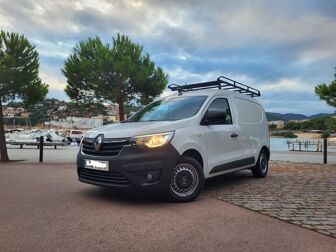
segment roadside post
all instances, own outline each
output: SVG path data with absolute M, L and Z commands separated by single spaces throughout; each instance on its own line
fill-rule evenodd
M 323 158 L 323 163 L 326 164 L 327 164 L 327 138 L 324 138 L 324 143 Z
M 39 151 L 40 149 L 39 156 L 39 162 L 43 162 L 43 145 L 44 141 L 43 136 L 40 136 L 39 141 Z

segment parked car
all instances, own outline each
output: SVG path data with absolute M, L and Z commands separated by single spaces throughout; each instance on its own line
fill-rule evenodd
M 93 129 L 85 133 L 77 159 L 79 181 L 96 185 L 124 188 L 146 188 L 163 192 L 174 201 L 185 202 L 195 199 L 201 191 L 205 179 L 216 176 L 245 169 L 250 169 L 255 177 L 261 178 L 267 176 L 270 153 L 269 133 L 266 116 L 261 104 L 255 97 L 260 95 L 260 91 L 225 77 L 219 77 L 216 81 L 192 84 L 183 86 L 169 85 L 170 89 L 178 92 L 170 96 L 154 101 L 136 113 L 126 121 Z
M 70 136 L 70 139 L 74 139 L 76 143 L 77 142 L 79 144 L 83 136 L 84 132 L 80 130 L 71 130 L 70 133 L 69 138 Z M 69 141 L 69 139 L 67 140 Z

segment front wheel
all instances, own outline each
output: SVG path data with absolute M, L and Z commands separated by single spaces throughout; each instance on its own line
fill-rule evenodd
M 173 169 L 171 175 L 168 191 L 169 198 L 177 202 L 188 202 L 194 200 L 199 194 L 204 184 L 204 176 L 202 166 L 194 158 L 186 156 L 182 156 L 179 160 L 176 165 Z
M 269 163 L 268 155 L 266 151 L 265 150 L 261 150 L 258 160 L 256 164 L 252 169 L 252 174 L 253 172 L 254 177 L 259 178 L 267 177 L 266 176 L 268 171 Z

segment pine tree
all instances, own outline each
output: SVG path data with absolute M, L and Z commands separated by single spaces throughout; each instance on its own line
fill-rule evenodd
M 131 102 L 138 102 L 141 104 L 147 104 L 155 97 L 159 95 L 167 85 L 167 76 L 160 67 L 156 67 L 155 63 L 151 60 L 149 54 L 143 54 L 143 47 L 132 42 L 129 37 L 119 34 L 113 40 L 112 45 L 102 43 L 98 37 L 82 42 L 75 46 L 73 53 L 69 56 L 62 71 L 67 79 L 67 85 L 65 91 L 70 98 L 77 101 L 85 103 L 98 103 L 102 101 L 110 101 L 119 104 L 119 116 L 121 121 L 124 120 L 124 107 Z
M 334 77 L 335 79 L 330 83 L 332 84 L 321 84 L 315 87 L 315 93 L 319 96 L 321 100 L 325 100 L 326 101 L 328 105 L 335 107 L 336 107 L 336 67 Z
M 24 36 L 19 34 L 2 31 L 0 33 L 0 151 L 1 161 L 9 161 L 6 145 L 4 129 L 4 124 L 2 107 L 2 103 L 18 99 L 22 100 L 25 105 L 33 104 L 42 100 L 48 92 L 48 86 L 42 82 L 39 76 L 39 72 L 38 53 L 35 48 Z

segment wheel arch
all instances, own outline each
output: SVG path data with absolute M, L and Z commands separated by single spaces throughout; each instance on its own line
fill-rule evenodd
M 198 151 L 194 149 L 189 149 L 185 151 L 181 154 L 184 156 L 188 156 L 193 158 L 198 161 L 200 165 L 201 165 L 203 169 L 204 167 L 204 162 L 202 156 L 199 151 Z
M 270 160 L 270 151 L 268 147 L 264 145 L 264 147 L 263 145 L 260 151 L 260 152 L 264 150 L 265 152 L 266 150 L 268 160 Z

